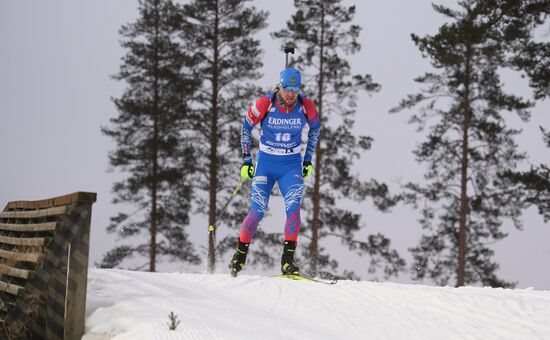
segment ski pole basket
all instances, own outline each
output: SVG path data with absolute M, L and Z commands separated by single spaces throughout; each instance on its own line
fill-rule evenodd
M 0 339 L 80 339 L 84 332 L 90 227 L 92 205 L 96 200 L 96 193 L 77 192 L 68 195 L 37 201 L 10 201 L 0 215 Z

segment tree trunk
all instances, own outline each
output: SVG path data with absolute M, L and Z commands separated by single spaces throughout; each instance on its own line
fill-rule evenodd
M 216 0 L 216 7 L 214 27 L 213 46 L 212 84 L 211 113 L 211 117 L 210 156 L 210 171 L 209 208 L 209 226 L 214 226 L 214 228 L 209 230 L 208 263 L 208 271 L 212 274 L 215 270 L 216 246 L 215 235 L 217 226 L 215 226 L 216 220 L 217 182 L 217 158 L 218 136 L 217 122 L 218 90 L 218 80 L 219 76 L 218 63 L 219 54 L 218 47 L 219 24 L 218 3 Z
M 459 221 L 458 252 L 457 287 L 463 286 L 465 282 L 465 274 L 467 243 L 467 230 L 468 202 L 467 184 L 468 180 L 468 166 L 469 130 L 471 121 L 470 92 L 471 55 L 470 46 L 467 46 L 465 60 L 465 71 L 464 94 L 463 102 L 464 106 L 463 138 L 462 149 L 461 180 L 460 214 Z
M 156 247 L 157 225 L 157 192 L 158 160 L 158 148 L 157 141 L 159 133 L 158 132 L 158 109 L 155 109 L 154 115 L 153 158 L 152 188 L 151 215 L 150 214 L 151 226 L 151 233 L 150 256 L 150 272 L 156 272 L 156 254 L 157 250 Z M 155 88 L 155 96 L 158 97 L 158 92 Z
M 151 188 L 151 203 L 150 226 L 151 231 L 150 248 L 150 259 L 149 272 L 156 272 L 156 254 L 157 250 L 156 247 L 157 225 L 157 199 L 158 167 L 158 147 L 159 129 L 158 125 L 160 104 L 159 101 L 159 88 L 158 55 L 155 49 L 155 59 L 156 57 L 155 65 L 153 87 L 153 129 L 152 152 L 152 163 L 153 167 L 152 171 Z M 159 23 L 158 12 L 158 8 L 156 8 L 156 12 L 155 41 L 155 45 L 158 40 L 158 29 Z
M 312 196 L 313 208 L 313 215 L 311 228 L 312 238 L 310 248 L 311 260 L 310 258 L 311 275 L 316 276 L 318 272 L 318 233 L 320 222 L 319 218 L 320 212 L 320 193 L 321 165 L 322 151 L 321 153 L 322 132 L 319 137 L 317 146 L 315 152 L 315 165 L 314 188 Z M 323 4 L 321 4 L 321 27 L 320 48 L 320 64 L 319 73 L 318 104 L 317 102 L 319 119 L 321 120 L 323 101 L 324 71 L 324 21 L 325 17 Z

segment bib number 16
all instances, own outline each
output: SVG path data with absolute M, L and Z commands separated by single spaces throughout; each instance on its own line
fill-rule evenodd
M 277 143 L 278 142 L 289 142 L 291 139 L 291 134 L 289 133 L 276 133 L 275 135 Z

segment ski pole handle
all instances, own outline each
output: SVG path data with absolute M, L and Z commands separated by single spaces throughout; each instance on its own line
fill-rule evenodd
M 295 50 L 293 45 L 292 44 L 288 44 L 284 46 L 284 52 L 286 56 L 285 61 L 285 68 L 288 68 L 288 55 L 289 53 L 294 54 Z

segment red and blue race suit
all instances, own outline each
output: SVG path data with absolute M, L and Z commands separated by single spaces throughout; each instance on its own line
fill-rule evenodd
M 246 163 L 251 161 L 251 132 L 254 126 L 260 123 L 261 132 L 260 143 L 260 150 L 257 157 L 256 170 L 252 183 L 252 202 L 250 210 L 243 222 L 240 234 L 240 242 L 247 243 L 252 241 L 259 223 L 267 211 L 269 199 L 273 187 L 276 181 L 284 198 L 286 214 L 285 233 L 285 240 L 297 241 L 301 223 L 300 208 L 304 185 L 302 174 L 302 162 L 311 162 L 320 135 L 320 121 L 315 105 L 312 100 L 300 94 L 298 99 L 292 107 L 285 108 L 274 98 L 275 94 L 271 93 L 256 101 L 249 109 L 242 125 L 241 144 Z M 302 131 L 306 124 L 309 125 L 308 139 L 303 159 L 301 153 Z

